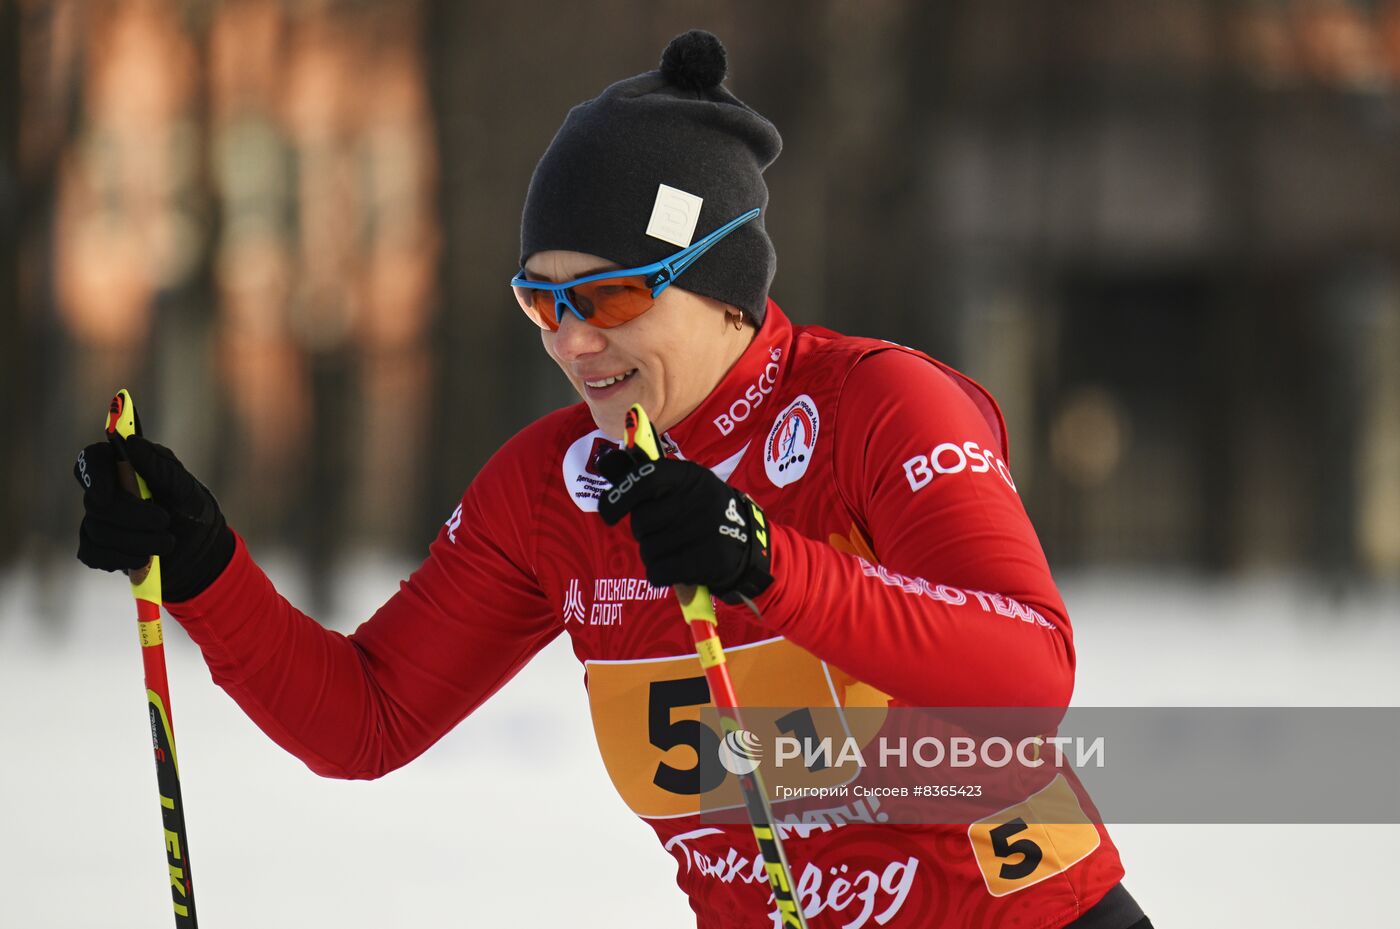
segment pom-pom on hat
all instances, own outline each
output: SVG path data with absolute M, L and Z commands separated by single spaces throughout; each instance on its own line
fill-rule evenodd
M 536 167 L 527 194 L 522 218 L 521 263 L 540 251 L 565 250 L 597 255 L 626 268 L 658 262 L 754 207 L 766 210 L 768 194 L 761 172 L 779 155 L 782 141 L 774 125 L 722 87 L 728 68 L 725 48 L 713 34 L 695 29 L 671 40 L 658 69 L 615 83 L 595 98 L 573 108 Z M 761 325 L 777 260 L 761 214 L 724 237 L 682 275 L 675 286 L 736 306 Z

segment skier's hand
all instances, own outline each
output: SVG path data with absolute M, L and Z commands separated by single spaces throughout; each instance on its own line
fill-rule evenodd
M 153 555 L 161 556 L 163 598 L 173 602 L 189 599 L 206 589 L 231 561 L 235 540 L 212 494 L 188 472 L 170 450 L 136 435 L 123 440 L 127 455 L 135 471 L 145 480 L 153 499 L 144 501 L 120 489 L 116 473 L 116 452 L 107 441 L 89 445 L 79 453 L 73 472 L 84 492 L 84 509 L 77 558 L 89 567 L 110 571 L 127 570 L 143 567 Z
M 772 583 L 768 527 L 761 509 L 746 496 L 697 463 L 673 459 L 650 461 L 637 449 L 620 449 L 603 456 L 596 467 L 614 486 L 600 498 L 599 513 L 608 525 L 615 525 L 630 514 L 632 532 L 638 542 L 648 581 L 655 586 L 704 585 L 726 602 L 740 603 L 740 596 L 756 597 Z

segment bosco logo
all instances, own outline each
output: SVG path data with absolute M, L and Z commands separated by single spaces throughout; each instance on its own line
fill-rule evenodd
M 462 504 L 459 503 L 445 524 L 450 542 L 457 543 L 456 533 L 460 527 L 462 519 Z
M 722 413 L 712 421 L 722 435 L 729 435 L 738 423 L 742 423 L 763 403 L 765 398 L 775 389 L 780 372 L 779 360 L 781 356 L 781 349 L 776 347 L 770 351 L 770 359 L 755 381 L 748 386 L 743 395 L 734 400 L 730 405 L 726 413 Z
M 810 396 L 803 394 L 790 403 L 777 417 L 765 443 L 764 454 L 765 471 L 770 481 L 778 487 L 784 487 L 800 479 L 810 465 L 820 426 L 818 411 Z
M 974 473 L 988 473 L 994 471 L 1014 493 L 1017 489 L 1006 463 L 989 450 L 980 447 L 972 440 L 959 445 L 947 441 L 934 447 L 928 455 L 918 454 L 902 463 L 902 469 L 912 491 L 917 492 L 932 481 L 936 474 L 954 474 L 966 471 Z

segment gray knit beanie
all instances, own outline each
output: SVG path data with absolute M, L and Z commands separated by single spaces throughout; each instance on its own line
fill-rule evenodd
M 727 68 L 725 48 L 713 34 L 695 29 L 670 41 L 658 69 L 615 83 L 594 99 L 573 108 L 536 167 L 526 196 L 521 229 L 521 264 L 538 251 L 567 250 L 600 256 L 625 268 L 642 266 L 664 259 L 752 208 L 767 209 L 768 193 L 762 173 L 781 151 L 781 138 L 773 125 L 722 87 Z M 680 277 L 675 286 L 734 305 L 761 325 L 777 260 L 761 214 L 724 237 Z

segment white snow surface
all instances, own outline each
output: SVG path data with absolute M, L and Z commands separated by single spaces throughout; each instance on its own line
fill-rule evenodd
M 174 622 L 166 620 L 166 648 L 199 914 L 204 927 L 343 927 L 692 926 L 694 917 L 674 881 L 675 861 L 614 794 L 593 741 L 580 668 L 562 636 L 486 705 L 413 764 L 375 783 L 320 779 L 262 735 L 210 678 L 196 649 Z M 133 610 L 123 579 L 76 568 L 59 578 L 61 636 L 28 571 L 0 579 L 0 929 L 173 926 Z M 1292 578 L 1212 585 L 1188 577 L 1116 575 L 1060 578 L 1077 633 L 1077 705 L 1395 705 L 1400 702 L 1400 590 L 1327 591 Z M 1127 868 L 1126 883 L 1158 927 L 1396 925 L 1389 885 L 1361 864 L 1383 862 L 1400 840 L 1400 826 L 1110 826 Z M 345 569 L 340 608 L 326 623 L 347 632 L 393 592 L 407 566 L 369 559 Z M 269 571 L 295 599 L 295 571 Z

